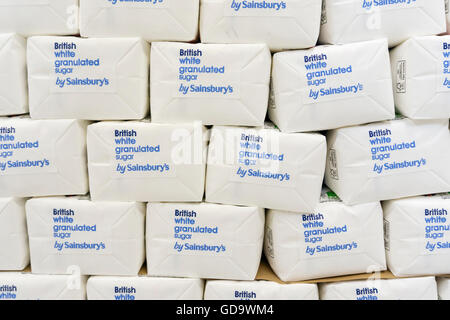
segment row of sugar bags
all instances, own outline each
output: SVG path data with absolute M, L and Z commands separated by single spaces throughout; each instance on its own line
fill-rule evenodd
M 28 112 L 28 91 L 31 117 L 35 119 L 67 118 L 93 120 L 119 120 L 142 119 L 149 113 L 148 67 L 151 60 L 150 101 L 152 120 L 159 123 L 173 123 L 200 120 L 206 125 L 229 125 L 262 126 L 268 111 L 271 120 L 284 132 L 299 132 L 324 130 L 394 118 L 394 100 L 399 113 L 414 119 L 445 119 L 450 117 L 450 85 L 449 72 L 450 36 L 425 36 L 411 39 L 391 51 L 391 65 L 385 39 L 337 46 L 321 46 L 308 50 L 275 53 L 273 65 L 271 102 L 269 109 L 269 81 L 271 70 L 271 59 L 268 48 L 261 44 L 213 45 L 154 42 L 150 55 L 149 45 L 137 38 L 103 39 L 84 39 L 73 37 L 33 37 L 28 40 L 27 60 L 25 40 L 15 34 L 0 35 L 2 74 L 0 92 L 0 115 L 12 115 Z M 28 60 L 28 83 L 26 74 Z
M 437 279 L 433 277 L 421 277 L 415 278 L 377 279 L 330 282 L 322 282 L 318 283 L 318 289 L 314 283 L 296 283 L 284 284 L 268 281 L 240 281 L 208 280 L 205 284 L 204 300 L 315 300 L 319 298 L 321 300 L 435 300 L 438 298 L 444 300 L 449 300 L 449 289 L 450 279 L 442 277 Z
M 77 275 L 38 275 L 27 273 L 1 272 L 0 277 L 0 300 L 81 300 L 85 299 L 94 300 L 206 300 L 315 300 L 319 299 L 324 300 L 434 300 L 438 299 L 450 300 L 449 291 L 450 278 L 437 278 L 437 285 L 434 277 L 396 279 L 383 280 L 351 281 L 324 283 L 319 285 L 302 283 L 284 284 L 268 281 L 241 281 L 209 280 L 205 282 L 198 279 L 176 278 L 160 278 L 141 276 L 127 277 L 93 276 L 89 278 Z
M 32 272 L 40 274 L 69 274 L 74 267 L 82 275 L 137 275 L 145 259 L 146 247 L 148 275 L 161 276 L 240 280 L 254 280 L 259 266 L 265 233 L 264 253 L 275 272 L 282 281 L 298 281 L 350 274 L 367 273 L 386 270 L 386 256 L 389 269 L 397 276 L 450 275 L 450 229 L 448 221 L 450 206 L 450 194 L 407 198 L 380 203 L 376 202 L 350 206 L 344 204 L 330 191 L 325 189 L 320 203 L 312 213 L 298 213 L 275 210 L 269 210 L 265 219 L 263 210 L 258 208 L 207 203 L 149 203 L 147 207 L 146 232 L 144 204 L 132 202 L 97 202 L 75 197 L 36 198 L 26 201 L 14 198 L 1 198 L 2 241 L 0 248 L 0 270 L 22 270 L 28 263 L 30 246 Z M 146 246 L 143 241 L 146 233 Z
M 198 278 L 210 278 L 244 280 L 254 280 L 259 266 L 262 252 L 264 229 L 264 210 L 253 207 L 247 207 L 202 203 L 149 203 L 146 217 L 145 204 L 135 202 L 96 202 L 84 197 L 45 197 L 27 200 L 16 198 L 0 198 L 1 207 L 0 218 L 1 223 L 0 270 L 23 270 L 31 259 L 31 271 L 35 274 L 62 274 L 132 276 L 137 276 L 145 260 L 145 249 L 147 249 L 147 267 L 149 275 Z M 147 238 L 145 246 L 145 233 Z
M 27 91 L 29 91 L 30 117 L 37 119 L 67 118 L 93 120 L 120 120 L 143 119 L 149 112 L 149 81 L 150 45 L 138 38 L 84 39 L 76 37 L 30 37 L 26 51 L 25 40 L 18 36 L 7 34 L 0 37 L 0 41 L 3 45 L 2 56 L 2 88 L 0 94 L 0 114 L 11 115 L 28 112 Z M 242 45 L 193 45 L 178 43 L 154 43 L 152 47 L 151 101 L 153 121 L 165 123 L 202 120 L 204 124 L 262 125 L 267 112 L 271 58 L 268 48 L 264 44 Z M 26 75 L 26 59 L 28 63 L 28 90 Z
M 388 38 L 391 47 L 413 36 L 443 33 L 446 28 L 446 17 L 449 22 L 448 0 L 381 1 L 341 0 L 293 0 L 271 1 L 213 0 L 157 0 L 153 1 L 57 0 L 47 1 L 36 6 L 36 0 L 27 0 L 17 3 L 13 0 L 0 0 L 0 32 L 12 32 L 24 35 L 74 35 L 80 32 L 82 37 L 121 37 L 138 36 L 150 41 L 194 41 L 197 37 L 200 5 L 200 29 L 201 41 L 205 43 L 267 43 L 272 50 L 312 48 L 316 43 L 321 29 L 320 42 L 336 44 L 382 38 Z M 80 22 L 78 26 L 78 4 L 80 9 Z M 36 18 L 30 20 L 30 15 Z
M 448 119 L 438 120 L 420 120 L 400 119 L 329 131 L 327 138 L 328 146 L 323 135 L 312 133 L 283 133 L 268 125 L 264 128 L 250 128 L 213 126 L 207 149 L 208 132 L 200 123 L 177 124 L 157 124 L 146 121 L 100 122 L 87 126 L 87 160 L 86 155 L 86 122 L 79 120 L 34 120 L 24 117 L 0 118 L 0 197 L 12 197 L 71 195 L 83 195 L 90 191 L 92 199 L 96 201 L 189 202 L 202 200 L 206 188 L 206 202 L 252 206 L 297 212 L 311 212 L 318 205 L 325 170 L 325 183 L 348 205 L 450 191 L 450 171 L 447 166 L 450 160 Z

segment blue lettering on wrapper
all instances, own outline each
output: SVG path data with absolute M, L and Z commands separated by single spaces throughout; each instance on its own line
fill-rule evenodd
M 399 4 L 410 5 L 416 3 L 416 0 L 363 0 L 362 3 L 362 8 L 369 10 L 370 10 L 375 7 L 383 7 L 399 5 Z
M 16 285 L 12 284 L 10 285 L 0 285 L 0 300 L 13 300 L 17 299 L 17 297 L 18 289 Z
M 257 1 L 253 0 L 248 1 L 246 0 L 240 1 L 242 0 L 232 0 L 230 6 L 230 8 L 237 12 L 241 11 L 245 9 L 262 9 L 274 11 L 274 12 L 287 9 L 287 3 L 284 1 L 271 1 L 261 0 Z
M 147 3 L 153 5 L 162 3 L 166 0 L 105 0 L 108 2 L 112 4 L 112 5 L 116 5 L 118 3 Z

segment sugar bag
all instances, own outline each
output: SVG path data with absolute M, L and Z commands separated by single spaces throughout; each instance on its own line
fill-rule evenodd
M 396 276 L 406 276 L 429 275 L 450 274 L 450 222 L 448 216 L 450 212 L 450 193 L 431 196 L 423 196 L 387 201 L 383 203 L 385 226 L 386 251 L 388 267 Z
M 143 38 L 148 41 L 192 41 L 196 39 L 198 31 L 199 7 L 199 0 L 136 0 L 132 1 L 128 0 L 80 0 L 80 32 L 82 37 L 123 37 L 138 36 Z
M 88 192 L 88 183 L 86 159 L 86 122 L 77 120 L 34 120 L 24 117 L 13 117 L 9 118 L 0 118 L 0 197 L 17 197 L 84 194 Z
M 87 285 L 87 294 L 88 300 L 203 300 L 204 281 L 199 279 L 177 278 L 148 277 L 146 276 L 120 277 L 108 276 L 93 276 L 89 278 Z
M 148 203 L 146 238 L 148 276 L 204 278 L 239 280 L 254 280 L 260 263 L 264 229 L 264 210 L 254 207 L 243 207 L 204 203 L 191 204 L 185 203 Z
M 295 49 L 306 48 L 315 46 L 319 35 L 321 12 L 321 0 L 276 0 L 272 1 L 212 0 L 201 0 L 200 15 L 200 27 L 201 39 L 203 43 L 266 43 L 271 50 L 277 51 L 285 49 Z
M 308 134 L 302 133 L 292 134 L 282 133 L 271 127 L 248 129 L 250 128 L 214 126 L 212 130 L 208 154 L 206 186 L 206 201 L 226 204 L 249 205 L 283 210 L 306 211 L 311 210 L 318 204 L 323 179 L 326 145 L 324 136 L 317 134 Z
M 29 265 L 29 256 L 28 239 L 25 215 L 25 199 L 17 198 L 0 198 L 0 270 L 22 270 Z
M 440 300 L 450 300 L 450 278 L 439 278 L 437 279 L 438 289 L 438 295 Z
M 448 167 L 450 160 L 450 136 L 448 119 L 436 120 L 413 120 L 402 118 L 395 120 L 339 129 L 328 132 L 327 138 L 328 146 L 327 168 L 325 172 L 325 182 L 346 204 L 352 204 L 392 199 L 416 195 L 450 191 L 450 171 Z
M 57 118 L 70 118 L 94 120 L 129 119 L 142 119 L 148 112 L 148 107 L 149 44 L 138 38 L 94 39 L 83 39 L 75 37 L 33 37 L 28 40 L 28 75 L 30 106 L 30 113 L 32 118 L 40 119 Z
M 128 122 L 101 122 L 88 126 L 88 161 L 91 195 L 94 200 L 119 201 L 202 201 L 204 192 L 205 168 L 206 160 L 205 156 L 206 142 L 203 138 L 206 129 L 198 122 L 186 124 L 157 124 L 146 121 L 139 122 L 132 121 Z
M 204 299 L 207 300 L 319 300 L 318 289 L 316 284 L 281 284 L 269 281 L 237 281 L 215 280 L 206 281 L 205 294 Z
M 85 300 L 86 296 L 86 277 L 75 274 L 67 275 L 38 275 L 25 272 L 21 273 L 17 272 L 0 272 L 0 300 Z
M 450 118 L 450 35 L 448 36 L 433 36 L 415 37 L 408 40 L 391 50 L 391 63 L 393 78 L 393 87 L 395 99 L 395 105 L 400 113 L 412 119 L 441 119 Z
M 330 43 L 334 44 L 354 42 L 382 38 L 388 38 L 390 48 L 414 36 L 441 34 L 446 29 L 444 1 L 438 0 L 325 0 L 322 15 L 322 23 L 319 41 L 323 43 Z
M 0 0 L 0 33 L 17 33 L 24 36 L 41 35 L 74 35 L 78 33 L 78 0 Z
M 151 55 L 151 91 L 150 95 L 152 120 L 156 122 L 183 122 L 200 120 L 206 125 L 237 125 L 254 126 L 263 125 L 267 111 L 271 62 L 271 55 L 266 45 L 262 44 L 192 44 L 168 42 L 157 42 L 152 44 Z
M 317 131 L 364 123 L 391 119 L 395 117 L 388 46 L 386 40 L 374 40 L 343 45 L 327 46 L 319 46 L 309 50 L 292 51 L 276 53 L 274 58 L 272 78 L 271 101 L 269 109 L 269 118 L 284 132 Z
M 282 281 L 298 281 L 322 278 L 349 274 L 366 273 L 377 271 L 386 270 L 385 253 L 383 238 L 383 221 L 382 210 L 379 202 L 375 202 L 351 206 L 346 205 L 337 198 L 335 194 L 325 189 L 320 203 L 311 213 L 298 213 L 274 210 L 269 210 L 266 219 L 266 228 L 264 250 L 266 256 L 273 270 Z
M 81 274 L 90 275 L 137 275 L 145 259 L 144 237 L 145 209 L 144 204 L 131 202 L 94 202 L 84 199 L 73 198 L 37 198 L 27 201 L 26 207 L 31 259 L 31 265 L 33 273 L 46 274 L 66 274 L 76 271 Z
M 328 283 L 319 285 L 321 300 L 437 300 L 437 294 L 436 281 L 434 277 L 424 277 L 422 278 L 388 279 L 381 279 L 357 281 L 348 281 L 333 283 Z
M 10 115 L 23 114 L 28 112 L 27 72 L 26 67 L 26 40 L 20 36 L 13 34 L 0 34 L 0 115 Z

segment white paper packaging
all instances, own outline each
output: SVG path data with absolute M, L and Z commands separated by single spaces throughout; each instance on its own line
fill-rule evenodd
M 447 15 L 447 34 L 450 35 L 450 2 L 447 0 L 445 0 L 445 12 Z
M 269 210 L 266 219 L 266 228 L 264 250 L 266 256 L 273 270 L 282 281 L 299 281 L 350 274 L 367 273 L 377 271 L 386 270 L 385 253 L 383 239 L 383 223 L 382 210 L 379 202 L 375 202 L 352 206 L 348 206 L 337 199 L 334 194 L 329 192 L 322 196 L 322 201 L 312 213 L 297 213 L 273 210 Z
M 450 300 L 450 278 L 439 278 L 437 279 L 438 289 L 438 295 L 440 300 Z
M 450 224 L 448 216 L 450 211 L 450 194 L 439 194 L 441 195 L 415 197 L 383 202 L 386 235 L 385 233 L 388 268 L 397 276 L 405 276 L 428 275 L 450 274 Z
M 74 35 L 78 33 L 78 0 L 0 0 L 0 33 L 17 33 L 24 36 L 41 35 Z
M 139 36 L 150 42 L 157 41 L 184 41 L 186 42 L 195 40 L 198 32 L 199 0 L 164 0 L 142 1 L 80 0 L 80 32 L 82 37 L 126 37 Z
M 156 122 L 182 122 L 200 120 L 206 125 L 237 125 L 254 126 L 263 125 L 267 111 L 271 62 L 270 50 L 263 44 L 193 44 L 166 42 L 157 42 L 152 44 L 151 55 L 151 112 L 152 120 Z
M 150 123 L 146 121 L 138 122 L 101 122 L 88 126 L 88 161 L 91 195 L 94 200 L 118 201 L 202 201 L 204 192 L 205 170 L 206 159 L 205 155 L 206 143 L 203 139 L 205 129 L 199 122 L 175 125 Z
M 28 239 L 25 215 L 25 200 L 20 198 L 0 198 L 0 270 L 22 270 L 29 265 L 29 256 Z
M 212 130 L 208 154 L 206 189 L 206 201 L 226 204 L 247 205 L 255 205 L 260 207 L 284 210 L 301 211 L 313 210 L 319 201 L 323 178 L 324 170 L 326 142 L 324 136 L 317 134 L 306 134 L 302 133 L 292 134 L 281 133 L 275 129 L 262 129 L 236 128 L 216 126 Z
M 307 48 L 315 46 L 319 35 L 321 12 L 321 0 L 295 0 L 273 1 L 254 1 L 228 0 L 201 0 L 200 19 L 200 27 L 201 39 L 203 43 L 266 43 L 271 50 L 277 51 L 285 49 L 296 49 Z
M 441 119 L 450 118 L 450 36 L 425 36 L 412 38 L 401 44 L 391 51 L 391 65 L 393 77 L 393 86 L 395 98 L 395 104 L 400 113 L 412 119 Z
M 426 35 L 435 35 L 444 32 L 446 28 L 444 1 L 440 0 L 391 1 L 381 0 L 325 0 L 322 16 L 322 23 L 319 41 L 323 43 L 329 43 L 336 44 L 353 42 L 383 38 L 388 38 L 390 48 L 412 37 Z
M 148 107 L 149 44 L 138 38 L 94 39 L 84 39 L 73 37 L 33 37 L 28 40 L 28 75 L 30 106 L 30 113 L 32 118 L 40 119 L 45 118 L 69 118 L 95 120 L 128 119 L 142 119 L 148 112 Z
M 76 272 L 86 275 L 137 275 L 145 258 L 144 238 L 145 208 L 144 204 L 129 202 L 94 202 L 83 199 L 62 198 L 37 198 L 27 201 L 26 207 L 31 259 L 31 265 L 33 273 L 44 274 L 68 274 Z
M 321 300 L 437 300 L 437 292 L 436 281 L 434 277 L 424 277 L 420 278 L 390 279 L 378 279 L 362 281 L 351 281 L 323 284 L 319 285 Z
M 17 197 L 86 194 L 88 190 L 88 184 L 86 158 L 86 122 L 75 120 L 34 120 L 24 117 L 14 117 L 10 118 L 0 118 L 0 152 L 1 156 L 0 165 L 0 197 Z
M 154 276 L 184 277 L 210 279 L 254 280 L 259 266 L 262 250 L 264 227 L 264 210 L 254 207 L 242 207 L 205 203 L 190 204 L 186 203 L 149 203 L 147 211 L 147 226 L 146 233 L 147 263 L 148 275 Z
M 23 114 L 28 112 L 27 72 L 26 69 L 26 40 L 20 36 L 13 34 L 0 34 L 0 115 L 10 115 Z
M 94 276 L 89 278 L 87 285 L 87 292 L 88 300 L 203 300 L 204 281 L 199 279 L 177 278 L 148 277 L 144 276 L 126 277 L 101 276 Z
M 209 300 L 318 300 L 319 298 L 317 284 L 281 284 L 269 281 L 238 281 L 212 280 L 206 283 L 204 300 Z
M 395 120 L 353 127 L 343 128 L 331 131 L 327 134 L 328 150 L 327 168 L 325 174 L 326 183 L 346 204 L 353 204 L 373 201 L 393 199 L 416 195 L 450 191 L 450 172 L 447 167 L 450 162 L 450 136 L 448 119 L 440 120 L 412 120 L 404 118 Z
M 38 275 L 29 273 L 9 272 L 0 272 L 0 300 L 85 300 L 86 296 L 86 277 L 74 274 L 72 275 Z
M 334 46 L 319 46 L 309 50 L 283 52 L 275 54 L 273 66 L 271 101 L 269 109 L 269 117 L 282 131 L 287 132 L 317 131 L 383 120 L 394 119 L 394 104 L 391 83 L 391 75 L 387 43 L 385 39 Z

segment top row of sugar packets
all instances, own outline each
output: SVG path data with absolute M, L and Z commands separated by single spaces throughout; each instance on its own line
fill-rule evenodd
M 147 41 L 172 41 L 191 42 L 197 40 L 199 28 L 201 43 L 266 43 L 272 51 L 309 48 L 316 45 L 318 38 L 321 43 L 338 44 L 383 38 L 388 38 L 391 47 L 396 45 L 414 36 L 438 34 L 446 31 L 446 11 L 448 25 L 448 0 L 44 0 L 0 0 L 0 33 L 17 33 L 24 36 L 43 35 L 80 35 L 84 37 L 140 37 Z
M 199 120 L 205 125 L 263 126 L 266 113 L 282 132 L 306 132 L 333 129 L 346 126 L 393 119 L 395 115 L 395 105 L 401 114 L 412 119 L 449 119 L 450 112 L 450 36 L 424 36 L 411 38 L 389 52 L 387 41 L 383 39 L 340 45 L 320 46 L 310 49 L 275 53 L 273 62 L 266 44 L 194 44 L 175 42 L 155 42 L 151 45 L 139 38 L 89 38 L 50 36 L 33 36 L 27 40 L 13 33 L 0 35 L 0 114 L 6 116 L 28 113 L 34 119 L 135 120 L 145 119 L 151 109 L 152 121 L 156 123 L 184 123 Z M 269 83 L 272 74 L 271 91 Z

